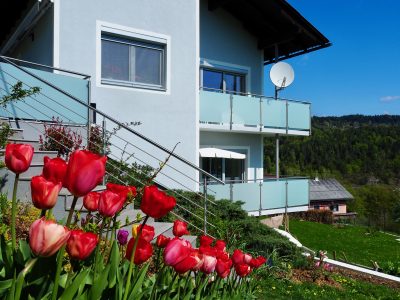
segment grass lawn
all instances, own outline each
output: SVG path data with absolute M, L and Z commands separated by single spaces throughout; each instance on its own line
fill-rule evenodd
M 345 225 L 341 227 L 305 221 L 294 220 L 290 220 L 290 232 L 305 246 L 315 251 L 322 250 L 328 251 L 328 257 L 333 259 L 333 251 L 336 251 L 337 258 L 344 259 L 342 252 L 344 252 L 349 262 L 351 262 L 367 266 L 372 266 L 371 260 L 375 261 L 379 264 L 390 261 L 393 262 L 400 260 L 400 242 L 396 240 L 395 236 L 390 235 L 380 232 L 375 232 L 369 233 L 366 227 Z

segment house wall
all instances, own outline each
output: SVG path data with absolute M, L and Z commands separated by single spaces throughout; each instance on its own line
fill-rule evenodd
M 134 128 L 142 134 L 171 150 L 179 142 L 175 152 L 190 161 L 198 164 L 198 143 L 199 139 L 198 120 L 198 60 L 199 54 L 198 1 L 174 0 L 117 0 L 113 1 L 85 0 L 71 0 L 67 1 L 55 0 L 55 63 L 58 67 L 81 71 L 92 76 L 91 100 L 96 103 L 98 109 L 112 116 L 122 122 L 140 121 L 141 125 Z M 156 91 L 127 87 L 106 86 L 101 84 L 101 45 L 100 41 L 102 25 L 126 31 L 128 35 L 138 33 L 152 37 L 161 36 L 167 40 L 167 91 Z M 162 160 L 166 158 L 166 153 L 160 151 L 130 134 L 121 131 L 117 133 L 136 145 Z M 146 162 L 157 168 L 159 162 L 132 147 L 127 149 Z M 197 172 L 172 159 L 168 161 L 192 178 L 197 178 Z M 191 181 L 184 178 L 175 177 L 176 180 L 194 188 L 196 185 Z M 125 143 L 115 138 L 113 141 L 123 148 Z M 111 129 L 115 125 L 107 123 L 107 127 Z M 162 183 L 170 184 L 165 177 Z
M 263 94 L 263 51 L 258 49 L 257 43 L 257 39 L 245 30 L 241 22 L 234 18 L 231 14 L 220 8 L 213 11 L 208 11 L 208 1 L 200 0 L 200 57 L 203 64 L 219 68 L 222 66 L 242 69 L 244 68 L 249 69 L 249 79 L 247 92 L 258 94 Z
M 12 52 L 7 55 L 11 56 L 11 57 L 29 61 L 47 65 L 53 65 L 53 9 L 48 9 L 31 31 L 18 45 Z
M 247 167 L 247 180 L 263 179 L 263 149 L 262 138 L 260 135 L 252 134 L 228 133 L 214 132 L 210 132 L 202 131 L 200 134 L 200 148 L 213 147 L 227 150 L 234 149 L 240 149 L 247 150 L 247 155 L 246 159 Z
M 320 202 L 315 202 L 313 201 L 310 205 L 310 209 L 314 209 L 315 206 L 318 205 L 320 210 L 330 210 L 330 205 L 332 205 L 332 203 Z M 345 203 L 336 203 L 334 204 L 338 204 L 338 211 L 332 213 L 347 213 L 347 207 Z

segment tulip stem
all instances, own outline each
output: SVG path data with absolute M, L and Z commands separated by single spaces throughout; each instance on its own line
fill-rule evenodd
M 134 263 L 135 254 L 139 239 L 141 235 L 142 229 L 143 231 L 144 226 L 149 218 L 149 217 L 147 214 L 142 224 L 142 226 L 140 226 L 140 230 L 139 230 L 135 239 L 134 247 L 133 248 L 130 259 L 130 263 L 127 280 L 125 288 L 124 296 L 123 300 L 126 300 L 128 296 L 130 285 L 130 284 Z
M 47 210 L 46 209 L 42 209 L 41 211 L 40 218 L 45 217 L 46 216 L 46 212 Z
M 77 196 L 74 196 L 70 209 L 67 220 L 66 225 L 66 227 L 69 227 L 70 224 L 72 219 L 73 213 L 74 215 L 75 208 L 78 198 Z
M 59 251 L 57 257 L 57 266 L 55 279 L 52 294 L 52 300 L 54 300 L 57 298 L 59 282 L 62 265 L 62 263 L 66 247 L 66 245 L 64 245 Z M 70 209 L 66 223 L 66 227 L 69 228 L 72 218 L 72 216 L 75 210 L 76 203 L 79 197 L 75 196 L 74 196 Z
M 11 227 L 12 245 L 12 249 L 14 253 L 16 250 L 16 211 L 17 207 L 16 198 L 18 184 L 19 178 L 19 174 L 15 174 L 15 177 L 13 190 L 12 205 Z

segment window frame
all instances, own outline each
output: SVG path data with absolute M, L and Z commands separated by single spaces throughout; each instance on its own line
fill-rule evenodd
M 101 76 L 101 83 L 108 85 L 114 85 L 127 87 L 131 87 L 164 91 L 166 91 L 166 68 L 167 70 L 166 61 L 166 44 L 148 40 L 143 40 L 136 38 L 127 36 L 123 36 L 103 31 L 102 30 L 100 39 L 101 47 L 103 40 L 110 42 L 127 45 L 128 47 L 128 73 L 129 79 L 133 77 L 132 73 L 135 74 L 135 68 L 133 65 L 132 59 L 134 59 L 134 55 L 132 54 L 132 50 L 138 47 L 160 51 L 160 62 L 159 71 L 160 85 L 156 84 L 148 83 L 138 82 L 131 80 L 122 80 L 107 78 L 103 78 L 102 70 L 100 70 Z M 102 60 L 102 56 L 100 61 L 101 65 L 100 68 L 102 68 Z
M 234 94 L 243 95 L 247 93 L 247 80 L 248 73 L 246 72 L 242 72 L 231 70 L 221 68 L 217 68 L 205 66 L 201 65 L 203 66 L 200 66 L 200 88 L 201 90 L 218 92 Z M 214 72 L 222 73 L 222 89 L 216 89 L 205 87 L 204 86 L 204 70 Z M 241 91 L 235 91 L 227 90 L 226 88 L 226 84 L 225 75 L 230 75 L 237 76 L 241 78 L 241 84 L 242 86 Z

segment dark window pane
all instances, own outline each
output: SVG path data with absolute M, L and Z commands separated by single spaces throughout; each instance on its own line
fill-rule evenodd
M 235 181 L 235 182 L 243 180 L 244 168 L 244 160 L 236 159 L 225 159 L 225 180 L 230 181 Z
M 222 158 L 202 158 L 202 168 L 208 172 L 212 175 L 220 179 L 222 179 Z
M 241 92 L 245 92 L 244 89 L 244 83 L 243 85 L 244 77 L 242 76 L 236 76 L 236 82 L 235 91 Z
M 223 80 L 222 82 L 223 77 L 221 72 L 217 72 L 208 70 L 203 70 L 203 87 L 205 90 L 209 89 L 213 89 L 222 90 L 223 88 Z
M 162 85 L 161 73 L 162 55 L 162 51 L 152 49 L 139 47 L 134 47 L 135 57 L 135 69 L 134 71 L 135 77 L 133 80 L 134 82 L 150 84 L 158 85 Z
M 129 46 L 119 43 L 102 40 L 102 78 L 119 80 L 128 81 L 129 79 Z

